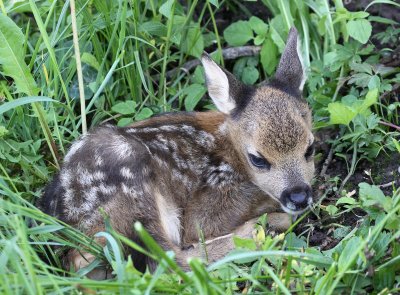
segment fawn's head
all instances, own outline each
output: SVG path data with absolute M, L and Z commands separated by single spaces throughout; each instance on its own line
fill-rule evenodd
M 219 110 L 227 115 L 224 127 L 232 142 L 253 183 L 272 197 L 280 202 L 285 211 L 292 214 L 298 214 L 305 210 L 312 202 L 312 196 L 310 182 L 314 174 L 313 147 L 314 138 L 312 133 L 311 112 L 301 94 L 305 79 L 303 67 L 298 52 L 298 38 L 296 29 L 292 28 L 289 33 L 286 47 L 283 53 L 274 79 L 262 86 L 252 87 L 244 85 L 228 72 L 222 69 L 206 55 L 202 58 L 209 95 Z

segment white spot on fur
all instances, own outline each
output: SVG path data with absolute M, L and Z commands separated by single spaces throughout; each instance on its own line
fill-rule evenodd
M 99 187 L 90 187 L 89 189 L 85 190 L 84 191 L 84 200 L 81 207 L 82 211 L 87 212 L 89 212 L 93 210 L 97 203 Z
M 64 169 L 60 174 L 61 186 L 65 188 L 68 188 L 70 186 L 72 178 L 71 171 L 68 169 Z
M 105 195 L 110 195 L 115 194 L 117 190 L 116 186 L 112 185 L 107 186 L 103 183 L 102 182 L 99 186 L 99 188 L 100 192 L 104 194 Z
M 71 161 L 70 160 L 75 153 L 80 149 L 81 149 L 85 142 L 84 137 L 83 137 L 79 140 L 74 142 L 70 148 L 64 159 L 65 162 Z
M 112 145 L 111 146 L 113 151 L 119 159 L 124 159 L 128 157 L 132 156 L 133 152 L 132 147 L 128 142 L 123 136 L 115 136 L 113 139 Z
M 155 195 L 154 194 L 160 217 L 161 224 L 165 233 L 170 240 L 175 244 L 179 246 L 181 242 L 180 230 L 181 226 L 180 221 L 180 211 L 171 201 L 167 201 L 160 193 L 156 192 Z
M 94 158 L 96 166 L 101 166 L 103 165 L 104 161 L 101 155 L 97 149 L 94 154 Z
M 77 171 L 77 179 L 80 184 L 84 186 L 90 186 L 95 181 L 100 181 L 104 180 L 106 176 L 104 172 L 100 171 L 98 171 L 92 172 L 80 166 L 78 166 Z
M 122 192 L 125 194 L 130 196 L 134 198 L 136 197 L 136 191 L 134 187 L 130 187 L 123 183 L 121 184 Z
M 120 173 L 124 178 L 129 179 L 133 179 L 134 177 L 134 175 L 128 167 L 122 167 L 120 171 Z

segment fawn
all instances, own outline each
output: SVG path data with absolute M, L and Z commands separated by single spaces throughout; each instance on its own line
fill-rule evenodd
M 198 227 L 203 231 L 209 262 L 219 259 L 233 248 L 232 235 L 251 237 L 253 226 L 261 214 L 268 213 L 268 224 L 271 229 L 279 231 L 286 230 L 290 225 L 290 215 L 300 214 L 312 204 L 313 200 L 310 183 L 314 173 L 314 138 L 312 134 L 311 112 L 301 94 L 305 79 L 301 59 L 298 53 L 298 35 L 296 29 L 292 27 L 274 79 L 258 87 L 244 85 L 228 72 L 222 69 L 205 54 L 201 60 L 205 73 L 208 92 L 218 110 L 201 113 L 193 112 L 171 113 L 148 119 L 123 128 L 108 125 L 97 127 L 73 143 L 66 156 L 61 170 L 47 187 L 41 201 L 43 210 L 92 236 L 97 232 L 104 230 L 104 222 L 98 208 L 103 208 L 115 230 L 140 244 L 138 237 L 133 228 L 134 222 L 140 221 L 144 227 L 163 248 L 175 252 L 177 261 L 183 268 L 188 269 L 187 257 L 204 257 L 204 249 L 199 244 Z M 73 249 L 67 256 L 67 264 L 77 269 L 87 266 L 95 257 L 89 253 Z M 155 262 L 132 249 L 126 249 L 127 254 L 131 254 L 136 267 L 142 270 L 147 266 L 154 270 Z M 100 269 L 89 274 L 94 278 L 101 278 L 106 273 Z

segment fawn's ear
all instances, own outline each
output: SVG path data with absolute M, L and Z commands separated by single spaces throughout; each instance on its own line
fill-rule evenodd
M 299 45 L 300 43 L 298 39 L 298 33 L 296 28 L 292 27 L 289 32 L 288 38 L 286 44 L 286 46 L 282 55 L 274 78 L 275 82 L 277 82 L 283 87 L 295 92 L 300 93 L 303 89 L 306 77 L 305 77 Z
M 234 109 L 236 105 L 234 99 L 230 96 L 229 82 L 228 78 L 225 72 L 212 60 L 208 54 L 202 54 L 201 61 L 205 71 L 206 84 L 207 86 L 209 95 L 213 101 L 219 111 L 228 114 Z
M 203 66 L 205 71 L 206 84 L 207 86 L 209 95 L 220 112 L 231 115 L 234 110 L 242 109 L 247 102 L 249 95 L 248 95 L 251 91 L 250 87 L 244 85 L 230 73 L 220 67 L 212 60 L 208 54 L 203 54 L 201 60 Z

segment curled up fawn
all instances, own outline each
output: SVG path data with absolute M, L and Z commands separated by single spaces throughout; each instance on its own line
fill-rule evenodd
M 311 129 L 311 113 L 302 95 L 304 80 L 304 71 L 298 51 L 298 38 L 296 29 L 292 27 L 274 79 L 257 87 L 243 85 L 233 75 L 221 68 L 205 54 L 201 60 L 204 67 L 208 92 L 218 110 L 200 113 L 194 112 L 171 113 L 148 119 L 123 128 L 108 125 L 97 127 L 73 143 L 66 156 L 61 170 L 47 187 L 40 203 L 42 210 L 92 236 L 105 228 L 100 208 L 108 215 L 112 227 L 118 232 L 139 243 L 139 239 L 133 228 L 134 222 L 139 221 L 154 239 L 166 250 L 174 250 L 177 261 L 184 269 L 188 269 L 187 258 L 192 257 L 204 257 L 204 249 L 199 244 L 199 229 L 203 232 L 209 262 L 216 261 L 234 248 L 232 236 L 251 237 L 256 218 L 268 212 L 268 227 L 281 232 L 290 226 L 290 215 L 298 215 L 309 207 L 313 201 L 310 184 L 314 172 L 313 153 L 314 139 Z M 72 249 L 66 257 L 66 267 L 71 266 L 76 270 L 88 265 L 95 257 L 89 253 Z M 126 255 L 131 255 L 136 267 L 142 270 L 147 266 L 154 270 L 155 262 L 142 254 L 126 248 Z M 106 274 L 99 268 L 88 275 L 98 279 Z M 106 243 L 99 238 L 98 243 Z

